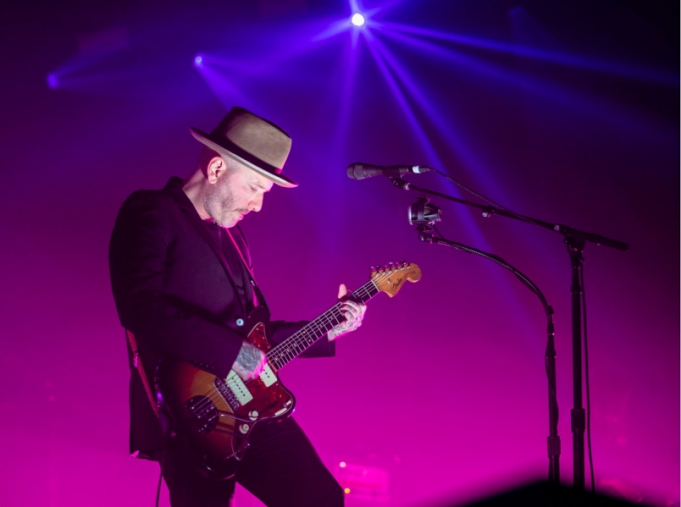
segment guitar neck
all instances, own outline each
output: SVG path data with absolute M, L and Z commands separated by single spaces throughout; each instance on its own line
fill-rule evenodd
M 278 369 L 297 357 L 328 333 L 331 329 L 345 320 L 340 310 L 340 302 L 328 310 L 287 339 L 270 350 L 267 354 L 268 363 Z M 370 280 L 350 295 L 353 300 L 365 303 L 380 292 L 374 281 Z

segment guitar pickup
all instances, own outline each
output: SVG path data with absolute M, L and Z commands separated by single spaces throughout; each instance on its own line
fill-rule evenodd
M 232 370 L 231 370 L 227 377 L 226 382 L 228 388 L 234 395 L 240 404 L 242 406 L 254 399 L 252 395 L 240 377 Z
M 224 399 L 229 405 L 234 412 L 240 407 L 251 401 L 253 397 L 249 390 L 238 375 L 232 370 L 231 371 L 225 380 L 215 376 L 214 384 Z
M 260 374 L 259 379 L 263 382 L 266 387 L 268 387 L 275 383 L 278 379 L 267 363 L 262 373 Z

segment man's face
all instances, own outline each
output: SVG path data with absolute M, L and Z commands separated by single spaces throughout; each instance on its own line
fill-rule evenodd
M 232 160 L 227 161 L 223 159 L 227 168 L 220 173 L 216 182 L 209 187 L 209 192 L 205 199 L 204 207 L 209 216 L 220 226 L 230 228 L 237 224 L 246 214 L 252 211 L 260 211 L 263 203 L 264 193 L 269 191 L 275 183 L 244 165 Z

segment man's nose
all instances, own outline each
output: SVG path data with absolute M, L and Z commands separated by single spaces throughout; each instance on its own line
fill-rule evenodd
M 258 212 L 262 209 L 263 202 L 264 198 L 264 194 L 258 194 L 250 201 L 248 209 L 251 211 Z

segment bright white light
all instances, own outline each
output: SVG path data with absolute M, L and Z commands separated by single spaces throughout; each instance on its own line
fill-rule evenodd
M 351 23 L 355 26 L 359 27 L 364 26 L 364 25 L 366 21 L 365 17 L 361 14 L 360 13 L 356 13 L 352 15 L 351 19 Z
M 200 67 L 203 64 L 203 60 L 202 56 L 198 55 L 197 55 L 194 60 L 195 65 Z

